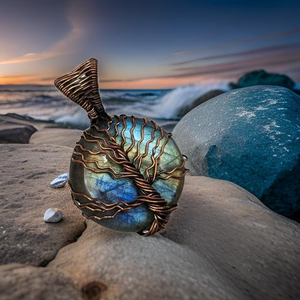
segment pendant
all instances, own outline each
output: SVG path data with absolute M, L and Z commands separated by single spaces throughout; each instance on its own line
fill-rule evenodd
M 85 217 L 111 229 L 128 232 L 136 232 L 143 236 L 150 236 L 164 229 L 172 212 L 176 209 L 179 198 L 182 191 L 186 172 L 184 165 L 187 158 L 181 154 L 171 135 L 153 121 L 145 118 L 124 115 L 116 116 L 109 116 L 105 111 L 99 93 L 97 60 L 92 58 L 77 67 L 69 73 L 55 80 L 55 85 L 63 94 L 86 110 L 91 122 L 91 126 L 83 132 L 81 138 L 76 144 L 71 158 L 69 176 L 69 183 L 74 204 L 80 209 Z

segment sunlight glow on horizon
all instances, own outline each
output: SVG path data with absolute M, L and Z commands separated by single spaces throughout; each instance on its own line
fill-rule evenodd
M 195 84 L 208 81 L 199 75 L 194 77 L 186 78 L 154 78 L 142 79 L 138 80 L 102 82 L 100 79 L 99 86 L 102 89 L 167 89 L 182 85 Z M 41 81 L 38 77 L 34 76 L 13 76 L 9 77 L 0 77 L 0 85 L 53 85 L 55 78 L 52 80 L 47 80 Z
M 38 0 L 33 0 L 34 11 L 24 1 L 19 1 L 18 5 L 8 2 L 4 4 L 0 12 L 0 85 L 17 85 L 30 84 L 53 85 L 54 79 L 69 71 L 82 61 L 91 57 L 101 60 L 100 87 L 104 89 L 165 89 L 212 80 L 217 81 L 226 81 L 237 80 L 239 76 L 256 69 L 264 69 L 269 72 L 286 74 L 296 81 L 300 82 L 300 22 L 296 15 L 297 2 L 292 5 L 274 3 L 270 0 L 255 0 L 246 3 L 238 2 L 213 4 L 208 1 L 188 1 L 166 0 L 163 5 L 148 1 L 132 0 L 130 7 L 121 1 L 112 0 L 108 2 L 87 0 L 83 3 L 78 0 L 70 1 L 63 0 L 59 7 L 49 2 L 47 7 Z M 253 15 L 259 10 L 262 18 L 254 19 Z M 242 21 L 234 16 L 244 16 Z M 143 15 L 147 11 L 147 18 Z

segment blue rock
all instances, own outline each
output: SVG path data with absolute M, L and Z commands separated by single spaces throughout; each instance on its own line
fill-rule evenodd
M 70 173 L 64 173 L 62 174 L 57 177 L 52 181 L 51 180 L 50 186 L 53 188 L 60 188 L 64 187 L 67 182 L 68 182 L 69 174 Z
M 252 193 L 271 209 L 283 215 L 290 216 L 300 210 L 300 97 L 293 92 L 285 88 L 274 86 L 255 86 L 231 91 L 214 98 L 200 105 L 187 114 L 177 125 L 173 131 L 174 138 L 181 151 L 189 157 L 187 165 L 190 169 L 192 175 L 202 175 L 234 182 Z

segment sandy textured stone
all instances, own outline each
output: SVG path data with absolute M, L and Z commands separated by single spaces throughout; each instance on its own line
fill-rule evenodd
M 145 238 L 133 233 L 129 234 L 111 231 L 89 220 L 86 231 L 80 212 L 72 203 L 68 188 L 53 189 L 48 185 L 54 177 L 68 170 L 69 160 L 72 149 L 67 147 L 43 145 L 0 145 L 1 168 L 0 183 L 1 214 L 0 225 L 0 263 L 9 265 L 0 266 L 0 298 L 6 300 L 29 299 L 94 299 L 150 300 L 163 299 L 234 299 L 242 300 L 279 299 L 298 299 L 300 291 L 300 225 L 269 210 L 253 195 L 236 185 L 228 182 L 201 177 L 187 176 L 184 190 L 179 203 L 180 208 L 174 212 L 165 233 L 161 235 Z M 43 213 L 49 207 L 61 207 L 65 217 L 61 223 L 47 224 L 43 222 Z M 30 266 L 11 264 L 15 262 L 34 265 Z
M 189 177 L 187 180 L 180 202 L 180 209 L 174 212 L 164 235 L 165 236 L 182 245 L 186 245 L 200 256 L 207 259 L 218 271 L 221 276 L 228 279 L 238 289 L 245 292 L 252 299 L 299 299 L 300 287 L 300 225 L 273 212 L 259 203 L 256 198 L 241 188 L 229 182 L 202 177 Z
M 121 233 L 109 230 L 89 220 L 86 229 L 78 241 L 61 249 L 56 258 L 48 265 L 49 269 L 62 271 L 66 276 L 71 277 L 80 288 L 87 285 L 91 282 L 98 282 L 107 287 L 101 294 L 101 299 L 137 299 L 141 300 L 166 299 L 243 299 L 243 292 L 235 289 L 231 283 L 227 281 L 226 277 L 221 278 L 208 262 L 186 247 L 175 243 L 159 235 L 147 238 L 142 237 L 134 233 Z
M 81 130 L 72 129 L 50 128 L 46 128 L 40 130 L 31 136 L 30 143 L 35 144 L 51 144 L 70 147 L 74 149 L 76 142 L 78 142 L 79 141 L 82 134 Z
M 39 268 L 31 266 L 27 266 L 18 264 L 7 264 L 9 265 L 0 266 L 0 298 L 4 300 L 54 300 L 80 300 L 82 299 L 79 291 L 71 280 L 64 275 L 57 271 L 53 271 L 46 268 Z
M 61 189 L 52 189 L 49 184 L 51 180 L 68 169 L 72 149 L 66 147 L 43 145 L 36 146 L 28 145 L 16 145 L 9 144 L 0 146 L 1 167 L 0 172 L 0 212 L 1 216 L 0 221 L 0 264 L 9 263 L 23 263 L 35 265 L 45 265 L 54 258 L 59 249 L 63 247 L 77 238 L 85 228 L 84 220 L 79 211 L 72 202 L 68 187 Z M 64 215 L 64 219 L 58 223 L 45 223 L 43 220 L 44 212 L 50 207 L 59 207 L 62 211 Z

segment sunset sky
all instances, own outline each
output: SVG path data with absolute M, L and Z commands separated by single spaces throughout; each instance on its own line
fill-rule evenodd
M 208 81 L 229 81 L 237 78 L 248 71 L 264 68 L 268 71 L 287 74 L 300 84 L 300 1 L 234 0 L 225 1 L 217 0 L 204 1 L 198 0 L 142 0 L 58 1 L 30 1 L 2 0 L 0 12 L 0 84 L 51 84 L 56 77 L 68 71 L 87 58 L 94 57 L 99 60 L 100 80 L 100 88 L 138 89 L 147 88 L 168 88 L 180 85 Z

